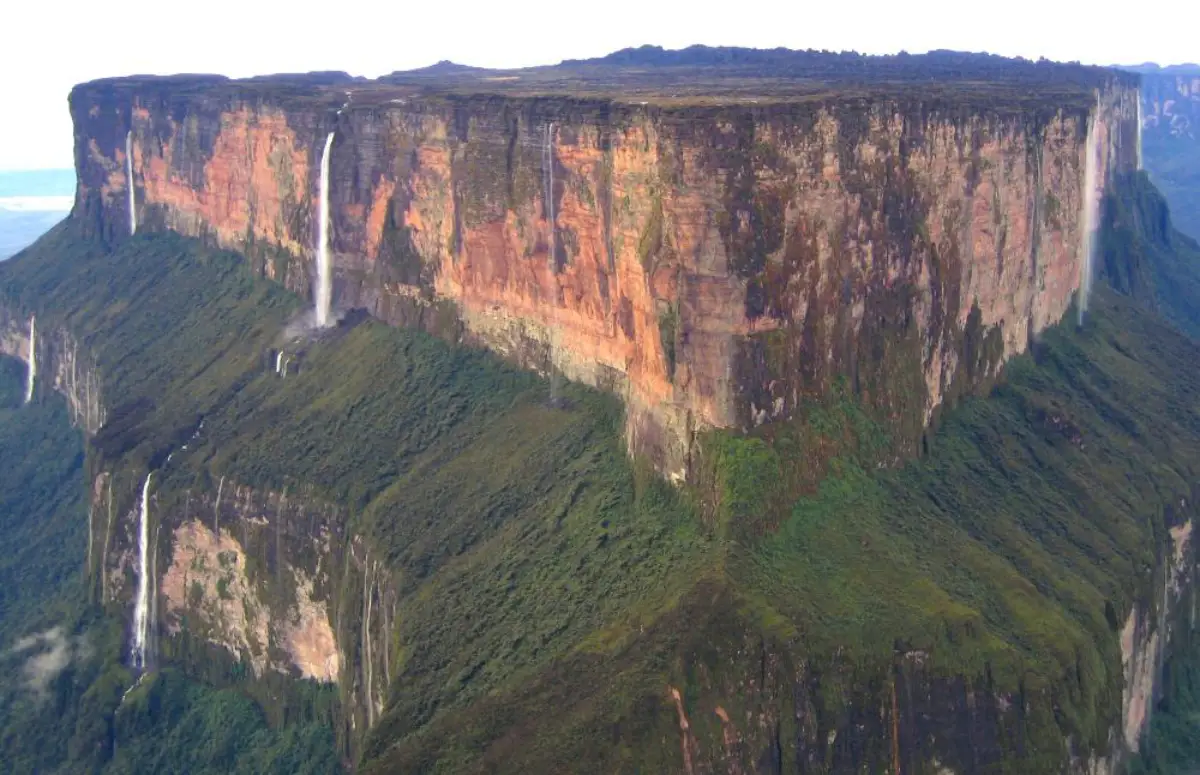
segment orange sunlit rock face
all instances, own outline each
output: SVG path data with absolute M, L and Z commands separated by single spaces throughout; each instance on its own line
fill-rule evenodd
M 622 109 L 602 118 L 513 98 L 458 105 L 400 99 L 341 114 L 307 103 L 287 107 L 235 99 L 188 108 L 146 98 L 128 112 L 134 136 L 134 183 L 143 221 L 251 253 L 267 248 L 287 257 L 286 273 L 265 261 L 261 271 L 308 294 L 316 221 L 320 154 L 327 131 L 336 131 L 331 158 L 330 206 L 336 307 L 363 307 L 391 323 L 412 322 L 396 310 L 452 301 L 467 338 L 533 369 L 557 371 L 618 394 L 628 403 L 628 443 L 673 477 L 686 476 L 695 430 L 753 426 L 786 418 L 839 375 L 848 377 L 865 401 L 905 428 L 922 428 L 968 373 L 987 376 L 1068 310 L 1080 281 L 1087 113 L 1076 108 L 1037 114 L 949 114 L 884 105 L 793 105 L 767 110 Z M 106 222 L 120 223 L 125 193 L 123 130 L 103 129 L 116 119 L 84 101 L 76 107 L 81 202 L 95 189 Z M 1102 152 L 1099 180 L 1133 165 L 1134 92 L 1117 85 L 1099 96 L 1095 130 Z M 965 341 L 976 336 L 988 362 L 965 367 Z
M 306 196 L 309 177 L 308 152 L 298 144 L 294 133 L 288 128 L 286 115 L 278 111 L 251 112 L 248 107 L 222 115 L 220 130 L 211 156 L 204 160 L 198 187 L 182 171 L 199 161 L 174 159 L 179 134 L 187 129 L 175 126 L 168 142 L 160 144 L 137 135 L 134 153 L 135 176 L 140 174 L 145 204 L 161 206 L 167 225 L 184 233 L 197 234 L 204 230 L 214 233 L 220 244 L 236 248 L 249 238 L 263 241 L 301 256 L 306 250 L 304 236 L 290 232 L 287 219 Z

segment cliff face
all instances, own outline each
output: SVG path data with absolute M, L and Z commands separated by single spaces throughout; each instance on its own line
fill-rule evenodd
M 328 683 L 338 682 L 343 661 L 335 634 L 334 592 L 340 580 L 344 520 L 335 509 L 294 494 L 256 491 L 221 478 L 212 491 L 203 486 L 180 487 L 180 483 L 152 483 L 149 500 L 150 570 L 153 631 L 151 651 L 187 661 L 209 648 L 246 665 L 255 677 L 262 678 L 268 671 Z M 100 471 L 92 479 L 92 498 L 89 510 L 93 589 L 101 603 L 132 607 L 137 576 L 137 537 L 142 476 L 129 470 Z
M 1136 165 L 1134 92 L 1120 81 L 1106 82 L 1099 96 L 1025 107 L 964 105 L 953 101 L 860 101 L 823 98 L 717 107 L 509 96 L 433 96 L 411 89 L 351 84 L 344 89 L 272 90 L 221 82 L 113 82 L 80 86 L 72 94 L 79 185 L 74 216 L 113 240 L 128 232 L 126 132 L 132 133 L 132 183 L 140 228 L 168 228 L 244 252 L 265 275 L 309 295 L 315 242 L 320 156 L 328 132 L 333 132 L 330 195 L 335 307 L 362 307 L 384 320 L 466 337 L 540 371 L 552 370 L 620 394 L 628 406 L 627 441 L 676 479 L 687 476 L 695 431 L 713 427 L 747 428 L 790 416 L 840 374 L 912 445 L 948 395 L 971 389 L 1065 312 L 1080 281 L 1081 218 L 1088 112 L 1096 112 L 1098 182 Z
M 107 415 L 101 392 L 101 377 L 92 356 L 64 326 L 55 326 L 50 331 L 38 330 L 35 324 L 32 331 L 37 340 L 34 350 L 37 366 L 34 388 L 34 396 L 48 387 L 65 397 L 72 422 L 90 436 L 105 422 Z M 31 329 L 29 317 L 15 313 L 6 306 L 0 306 L 0 353 L 30 363 L 30 339 Z

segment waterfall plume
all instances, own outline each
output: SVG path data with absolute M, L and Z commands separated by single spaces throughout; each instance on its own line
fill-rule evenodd
M 36 316 L 31 315 L 30 319 L 29 340 L 29 355 L 26 386 L 24 401 L 25 404 L 29 404 L 33 398 L 37 370 L 36 351 Z
M 317 259 L 318 271 L 315 299 L 315 320 L 318 327 L 324 328 L 330 326 L 332 291 L 332 269 L 328 246 L 329 204 L 329 184 L 330 152 L 335 132 L 330 132 L 327 136 L 321 160 L 320 174 Z
M 125 145 L 126 167 L 126 176 L 130 232 L 131 237 L 136 233 L 137 221 L 135 202 L 135 194 L 133 174 L 132 153 L 132 131 L 128 131 L 126 138 Z
M 1089 117 L 1087 136 L 1085 147 L 1085 170 L 1080 219 L 1082 226 L 1082 238 L 1080 242 L 1080 272 L 1078 318 L 1078 324 L 1082 327 L 1086 315 L 1092 282 L 1094 243 L 1099 214 L 1099 193 L 1097 180 L 1098 154 L 1099 150 L 1097 134 L 1098 104 L 1097 113 Z
M 149 551 L 148 504 L 152 473 L 148 473 L 143 485 L 139 510 L 138 561 L 137 583 L 134 618 L 134 629 L 131 656 L 132 665 L 135 669 L 144 670 L 147 666 L 147 648 L 149 639 L 150 583 L 148 576 L 150 569 L 148 558 Z

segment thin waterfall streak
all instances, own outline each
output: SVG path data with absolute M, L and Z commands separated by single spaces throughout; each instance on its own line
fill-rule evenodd
M 219 510 L 222 491 L 225 476 L 221 476 L 219 483 L 218 490 L 214 505 L 214 534 L 219 541 L 220 536 L 219 529 Z
M 373 703 L 371 681 L 370 614 L 371 616 L 370 599 L 371 568 L 369 552 L 365 557 L 364 568 L 363 633 L 363 674 L 364 690 L 367 714 L 367 725 L 369 729 L 373 720 Z
M 149 624 L 149 599 L 150 585 L 148 575 L 150 570 L 148 561 L 149 545 L 149 513 L 148 502 L 152 476 L 152 472 L 147 474 L 143 485 L 139 513 L 138 576 L 134 620 L 134 632 L 132 656 L 133 668 L 144 670 L 147 666 L 146 654 Z
M 389 653 L 391 648 L 390 635 L 391 632 L 385 593 L 381 589 L 381 615 L 383 627 L 382 631 L 384 643 L 383 658 L 384 667 L 385 687 L 390 686 L 391 681 Z
M 1136 140 L 1137 168 L 1140 172 L 1143 168 L 1143 111 L 1140 90 L 1137 91 L 1137 106 L 1136 117 L 1137 115 Z
M 553 147 L 553 139 L 554 125 L 552 121 L 546 127 L 543 164 L 545 170 L 546 190 L 546 212 L 549 229 L 549 261 L 551 268 L 555 269 L 557 265 L 556 250 L 556 225 L 554 207 Z
M 281 371 L 281 367 L 283 356 L 283 350 L 277 351 L 275 362 L 275 373 L 280 375 Z
M 157 658 L 155 630 L 158 617 L 157 605 L 158 601 L 157 576 L 157 548 L 161 526 L 161 522 L 156 527 L 153 541 L 150 546 L 154 548 L 150 553 L 149 591 L 149 607 L 150 611 L 147 623 L 147 643 L 146 648 L 148 655 L 147 664 L 154 664 Z
M 93 555 L 94 533 L 93 521 L 94 515 L 94 504 L 90 498 L 87 512 L 88 530 L 87 563 L 86 562 L 89 584 L 89 599 L 94 592 L 94 584 L 91 576 L 93 569 Z
M 107 565 L 108 548 L 110 543 L 113 520 L 113 490 L 115 486 L 115 474 L 111 474 L 108 483 L 107 510 L 108 514 L 101 560 L 100 574 L 101 578 L 101 591 L 102 603 L 107 602 L 107 577 L 106 573 Z
M 1083 197 L 1081 218 L 1083 231 L 1080 247 L 1080 274 L 1078 316 L 1078 324 L 1082 327 L 1088 306 L 1092 282 L 1095 240 L 1095 235 L 1099 214 L 1099 195 L 1097 179 L 1098 153 L 1097 123 L 1099 106 L 1097 102 L 1097 112 L 1089 118 L 1087 137 L 1085 148 L 1085 168 Z
M 134 181 L 133 174 L 132 149 L 132 131 L 127 131 L 125 146 L 127 191 L 130 229 L 130 236 L 136 234 L 137 224 Z
M 24 404 L 29 404 L 33 398 L 37 370 L 36 349 L 36 316 L 31 315 L 30 319 L 29 340 L 29 356 Z
M 330 326 L 332 291 L 332 270 L 329 252 L 329 192 L 330 152 L 335 132 L 330 132 L 327 137 L 322 154 L 320 172 L 318 237 L 317 256 L 318 272 L 315 305 L 315 317 L 317 326 L 322 328 Z

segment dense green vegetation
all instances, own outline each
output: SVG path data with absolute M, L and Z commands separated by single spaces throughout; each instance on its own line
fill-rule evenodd
M 114 721 L 118 741 L 112 762 L 105 769 L 106 773 L 166 772 L 257 775 L 265 772 L 279 775 L 331 773 L 341 769 L 334 751 L 334 732 L 330 725 L 314 724 L 292 725 L 277 733 L 267 727 L 261 710 L 248 698 L 234 689 L 214 690 L 190 681 L 174 669 L 158 672 L 131 694 Z
M 1200 189 L 1194 142 L 1159 132 L 1148 133 L 1145 151 L 1148 165 L 1162 193 L 1143 174 L 1117 189 L 1105 204 L 1106 222 L 1109 226 L 1105 250 L 1106 275 L 1115 286 L 1154 305 L 1158 311 L 1194 337 L 1200 334 L 1197 272 L 1200 267 L 1200 244 L 1172 229 L 1172 212 L 1168 212 L 1164 194 L 1169 198 L 1191 234 L 1197 234 L 1193 204 Z M 1143 738 L 1140 755 L 1129 764 L 1128 775 L 1188 775 L 1200 770 L 1200 648 L 1186 607 L 1178 619 L 1173 653 L 1165 665 L 1163 686 L 1147 736 Z M 1122 254 L 1129 259 L 1120 263 Z
M 124 666 L 124 623 L 89 605 L 85 577 L 88 557 L 83 443 L 80 432 L 71 427 L 63 400 L 44 387 L 33 404 L 23 407 L 25 366 L 4 357 L 0 361 L 0 558 L 0 642 L 4 675 L 0 680 L 0 757 L 9 772 L 132 773 L 166 772 L 327 773 L 341 769 L 329 719 L 305 719 L 281 729 L 267 725 L 267 716 L 247 695 L 254 687 L 214 689 L 170 671 L 153 675 L 122 699 L 135 679 Z M 208 256 L 182 249 L 172 256 L 170 240 L 143 245 L 129 276 L 105 271 L 106 250 L 72 236 L 65 224 L 5 269 L 6 291 L 26 309 L 38 309 L 43 330 L 65 319 L 41 311 L 68 292 L 77 294 L 70 306 L 81 335 L 136 337 L 146 356 L 167 363 L 162 369 L 113 349 L 97 348 L 109 391 L 125 391 L 133 408 L 117 418 L 192 418 L 217 392 L 195 391 L 184 399 L 170 393 L 179 374 L 171 367 L 188 363 L 182 352 L 227 353 L 234 360 L 243 353 L 230 329 L 209 326 L 214 317 L 239 327 L 250 321 L 234 313 L 254 285 L 233 256 Z M 100 463 L 122 453 L 143 464 L 178 430 L 174 421 L 145 425 L 155 429 L 126 448 L 120 422 L 108 431 L 107 446 L 93 447 Z M 167 329 L 144 328 L 145 319 L 121 313 L 140 296 Z M 162 292 L 171 286 L 156 269 L 182 281 L 178 297 Z M 213 384 L 232 372 L 197 368 Z M 170 258 L 193 268 L 194 285 Z M 183 339 L 170 334 L 191 328 L 194 335 Z
M 1104 273 L 1121 292 L 1097 291 L 1085 326 L 1055 327 L 1012 363 L 988 398 L 969 398 L 945 414 L 918 461 L 899 461 L 884 429 L 843 382 L 794 421 L 766 426 L 752 436 L 706 433 L 694 483 L 673 489 L 624 452 L 619 404 L 612 398 L 571 384 L 551 403 L 547 384 L 488 355 L 368 321 L 341 326 L 316 340 L 288 344 L 294 369 L 280 379 L 269 355 L 301 301 L 251 274 L 241 258 L 176 236 L 143 234 L 110 251 L 63 226 L 0 272 L 0 290 L 16 311 L 38 313 L 39 326 L 68 325 L 97 358 L 111 419 L 89 448 L 89 469 L 122 472 L 126 508 L 145 469 L 156 468 L 156 497 L 164 510 L 221 479 L 339 506 L 354 555 L 327 590 L 346 657 L 341 714 L 363 720 L 351 687 L 365 671 L 361 633 L 366 572 L 385 588 L 371 626 L 391 676 L 382 715 L 359 750 L 366 771 L 672 771 L 681 768 L 680 712 L 687 715 L 697 757 L 751 768 L 769 754 L 783 769 L 873 770 L 935 758 L 949 768 L 1018 773 L 1061 771 L 1070 737 L 1084 751 L 1106 753 L 1120 706 L 1119 628 L 1134 603 L 1151 604 L 1167 530 L 1187 516 L 1168 506 L 1192 498 L 1200 439 L 1200 347 L 1147 308 L 1189 322 L 1195 268 L 1144 178 L 1130 178 L 1108 202 Z M 4 600 L 0 634 L 10 638 L 58 625 L 73 659 L 40 695 L 15 680 L 0 695 L 5 751 L 20 771 L 326 772 L 338 766 L 327 694 L 295 696 L 177 641 L 164 651 L 180 659 L 121 698 L 133 679 L 120 664 L 122 622 L 84 604 L 86 586 L 75 581 L 41 601 Z M 28 536 L 30 561 L 46 579 L 79 578 L 85 552 L 80 447 L 56 399 L 17 409 L 23 369 L 9 365 L 0 377 L 0 458 L 36 438 L 21 424 L 52 410 L 39 444 L 61 461 L 0 474 L 56 495 L 37 524 L 64 535 L 75 556 L 57 556 Z M 1192 722 L 1190 662 L 1173 665 L 1168 705 L 1141 766 L 1156 774 L 1191 755 L 1178 736 Z M 952 686 L 979 687 L 975 701 L 1021 710 L 983 723 Z M 928 704 L 940 709 L 897 739 L 885 722 L 890 706 L 918 719 Z M 265 714 L 249 698 L 297 711 Z
M 109 423 L 94 440 L 97 468 L 163 466 L 167 450 L 177 449 L 204 417 L 204 432 L 156 476 L 156 498 L 167 503 L 181 487 L 213 487 L 218 477 L 267 489 L 294 489 L 353 509 L 355 534 L 369 537 L 368 549 L 394 581 L 402 616 L 389 643 L 404 690 L 379 729 L 399 732 L 541 668 L 582 644 L 619 642 L 673 601 L 695 578 L 711 541 L 680 495 L 649 471 L 629 465 L 619 431 L 621 413 L 614 399 L 571 385 L 552 406 L 546 383 L 480 352 L 449 347 L 425 335 L 370 323 L 337 329 L 318 341 L 290 346 L 292 369 L 284 380 L 275 374 L 267 354 L 297 303 L 269 283 L 253 280 L 235 258 L 171 236 L 138 236 L 106 259 L 98 247 L 81 246 L 66 229 L 46 239 L 40 265 L 14 274 L 7 287 L 14 297 L 45 299 L 39 319 L 55 322 L 53 310 L 76 310 L 67 322 L 93 345 L 108 390 L 117 385 Z M 337 593 L 349 625 L 356 626 L 362 576 L 351 576 Z M 113 289 L 106 299 L 90 290 L 99 281 Z M 346 649 L 357 660 L 357 644 Z
M 429 769 L 451 762 L 511 771 L 597 760 L 596 770 L 639 764 L 678 766 L 633 741 L 670 728 L 673 711 L 660 686 L 680 686 L 692 727 L 722 737 L 709 709 L 719 704 L 733 719 L 755 714 L 804 715 L 799 701 L 768 702 L 743 687 L 759 670 L 754 641 L 761 638 L 764 659 L 787 662 L 782 678 L 807 670 L 817 688 L 817 729 L 841 729 L 855 707 L 883 702 L 898 653 L 921 653 L 927 691 L 935 692 L 940 678 L 960 676 L 1027 704 L 1025 715 L 993 751 L 961 749 L 946 728 L 939 759 L 949 767 L 996 767 L 1007 772 L 1054 772 L 1065 766 L 1067 736 L 1097 751 L 1108 751 L 1109 731 L 1118 719 L 1122 680 L 1116 633 L 1134 602 L 1150 603 L 1157 558 L 1168 529 L 1184 517 L 1170 505 L 1190 499 L 1200 447 L 1200 376 L 1188 367 L 1200 354 L 1192 341 L 1154 315 L 1140 301 L 1179 311 L 1198 267 L 1176 249 L 1189 244 L 1170 230 L 1164 213 L 1151 218 L 1116 216 L 1104 236 L 1109 270 L 1130 273 L 1116 261 L 1143 261 L 1145 293 L 1123 296 L 1101 289 L 1082 331 L 1068 324 L 1046 333 L 986 399 L 969 399 L 945 417 L 921 460 L 893 468 L 883 432 L 843 388 L 794 423 L 764 428 L 757 438 L 714 434 L 706 441 L 710 471 L 701 484 L 701 516 L 716 532 L 704 576 L 636 637 L 559 661 L 541 676 L 444 717 L 385 755 L 376 771 Z M 846 768 L 881 767 L 888 759 L 885 730 L 875 730 L 828 754 Z M 1109 207 L 1150 213 L 1156 206 L 1152 190 L 1140 179 L 1125 181 Z M 785 735 L 778 753 L 785 769 L 812 753 Z M 615 729 L 629 746 L 601 753 L 595 740 Z M 966 723 L 966 708 L 946 726 Z
M 2 280 L 7 299 L 24 311 L 37 312 L 44 329 L 63 324 L 96 356 L 110 421 L 95 441 L 99 467 L 116 463 L 157 467 L 168 452 L 186 441 L 202 416 L 230 398 L 265 362 L 266 350 L 280 332 L 284 321 L 298 306 L 297 299 L 270 283 L 251 277 L 239 255 L 203 250 L 193 241 L 169 234 L 131 240 L 114 253 L 77 235 L 74 224 L 67 221 L 3 268 Z
M 81 561 L 86 551 L 86 521 L 80 517 L 84 509 L 83 447 L 78 431 L 70 426 L 63 402 L 53 395 L 24 406 L 26 368 L 23 362 L 0 356 L 0 540 L 4 541 L 0 557 L 0 643 L 9 643 L 31 628 L 44 628 L 61 616 L 58 604 L 73 601 L 81 594 Z

